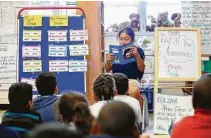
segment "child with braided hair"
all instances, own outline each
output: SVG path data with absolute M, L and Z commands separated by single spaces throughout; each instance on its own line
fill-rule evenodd
M 97 118 L 100 111 L 103 106 L 111 100 L 113 99 L 114 95 L 116 95 L 116 89 L 115 82 L 112 76 L 113 75 L 106 74 L 102 74 L 98 76 L 94 82 L 93 87 L 93 95 L 96 102 L 97 100 L 97 103 L 96 103 L 91 106 L 90 107 L 91 112 L 94 117 Z
M 85 96 L 81 95 L 83 94 L 73 92 L 69 92 L 62 95 L 56 102 L 56 108 L 57 120 L 58 120 L 63 123 L 68 125 L 70 128 L 75 129 L 79 131 L 85 135 L 88 135 L 90 131 L 91 126 L 94 119 L 90 112 L 89 108 L 88 103 L 86 100 Z

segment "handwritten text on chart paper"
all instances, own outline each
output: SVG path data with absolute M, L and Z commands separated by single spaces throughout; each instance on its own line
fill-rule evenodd
M 167 76 L 175 77 L 179 77 L 179 72 L 183 71 L 184 70 L 183 65 L 190 62 L 194 61 L 196 56 L 196 43 L 190 38 L 182 34 L 181 35 L 179 31 L 169 31 L 166 33 L 160 33 L 159 36 L 159 56 L 164 62 L 164 68 L 165 66 Z
M 0 44 L 0 83 L 12 83 L 16 82 L 16 45 L 10 44 Z
M 210 54 L 211 52 L 211 46 L 210 48 L 211 42 L 210 36 L 211 34 L 211 23 L 210 25 L 211 17 L 211 1 L 182 1 L 181 4 L 181 8 L 182 20 L 183 24 L 189 27 L 195 27 L 200 28 L 201 34 L 201 42 L 202 54 Z
M 190 96 L 178 96 L 168 95 L 158 94 L 156 95 L 155 106 L 156 106 L 154 116 L 154 132 L 160 134 L 168 134 L 168 130 L 172 121 L 175 122 L 179 121 L 180 120 L 184 117 L 190 115 L 192 115 L 194 111 L 192 105 L 192 97 Z

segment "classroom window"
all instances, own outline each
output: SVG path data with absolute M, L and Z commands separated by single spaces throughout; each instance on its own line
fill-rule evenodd
M 139 2 L 135 2 L 129 1 L 131 2 L 104 2 L 104 12 L 105 30 L 107 30 L 110 26 L 115 24 L 119 25 L 121 23 L 125 22 L 130 22 L 130 17 L 129 19 L 130 14 L 134 13 L 138 14 L 138 12 Z
M 171 19 L 172 14 L 175 13 L 181 13 L 181 1 L 171 1 L 163 2 L 147 1 L 146 8 L 146 13 L 147 23 L 145 24 L 150 25 L 151 23 L 151 22 L 148 18 L 148 16 L 152 16 L 156 18 L 154 19 L 157 19 L 159 13 L 166 12 L 168 12 L 168 17 L 169 21 L 173 23 L 173 21 Z

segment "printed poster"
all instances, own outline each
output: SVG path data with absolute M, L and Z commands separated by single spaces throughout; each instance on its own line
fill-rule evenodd
M 41 42 L 41 30 L 23 30 L 23 41 L 26 42 Z

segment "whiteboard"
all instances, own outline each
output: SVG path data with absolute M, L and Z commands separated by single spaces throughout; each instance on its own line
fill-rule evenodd
M 156 62 L 155 62 L 157 67 L 156 70 L 158 71 L 157 76 L 159 80 L 176 80 L 180 81 L 182 80 L 186 81 L 190 80 L 194 81 L 198 79 L 200 77 L 201 73 L 201 60 L 200 39 L 200 34 L 199 30 L 195 29 L 188 29 L 182 28 L 184 29 L 178 28 L 180 29 L 174 28 L 167 28 L 163 29 L 161 28 L 156 30 L 156 36 L 155 34 L 156 44 L 155 46 L 156 48 L 155 56 Z
M 153 128 L 154 134 L 169 134 L 168 130 L 172 122 L 176 123 L 186 116 L 193 115 L 194 111 L 193 107 L 192 106 L 192 96 L 177 96 L 160 94 L 156 94 L 155 101 L 154 121 L 154 124 Z

